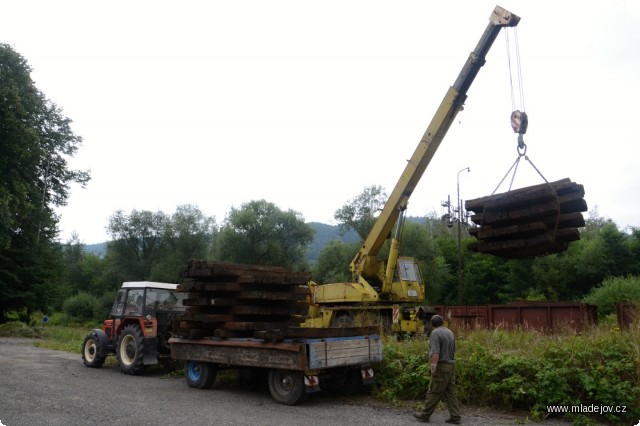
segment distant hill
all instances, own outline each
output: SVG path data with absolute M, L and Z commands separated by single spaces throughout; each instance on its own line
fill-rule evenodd
M 90 253 L 102 258 L 103 257 L 105 256 L 107 249 L 107 242 L 102 242 L 104 243 L 90 244 L 85 244 L 83 248 L 84 248 L 85 253 Z
M 361 240 L 355 231 L 351 230 L 343 236 L 340 235 L 339 228 L 337 225 L 331 225 L 315 222 L 309 222 L 308 225 L 315 230 L 315 238 L 308 248 L 307 253 L 307 261 L 312 264 L 316 261 L 323 248 L 332 240 L 339 240 L 345 242 L 353 242 Z

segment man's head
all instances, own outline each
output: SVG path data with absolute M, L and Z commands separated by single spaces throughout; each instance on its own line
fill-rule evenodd
M 434 315 L 431 319 L 431 323 L 433 327 L 438 327 L 443 325 L 444 323 L 443 319 L 442 317 L 438 315 Z

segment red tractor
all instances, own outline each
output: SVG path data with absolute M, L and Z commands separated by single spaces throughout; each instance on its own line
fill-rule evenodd
M 104 364 L 107 356 L 116 354 L 121 372 L 134 375 L 141 373 L 147 366 L 170 360 L 170 349 L 168 341 L 171 336 L 174 315 L 184 312 L 182 300 L 187 294 L 176 292 L 177 284 L 150 282 L 125 282 L 119 291 L 109 317 L 104 323 L 101 329 L 94 329 L 86 336 L 82 348 L 82 360 L 87 367 L 98 368 Z

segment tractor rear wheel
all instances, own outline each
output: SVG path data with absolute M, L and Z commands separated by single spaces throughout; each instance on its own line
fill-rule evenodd
M 139 374 L 145 369 L 145 365 L 143 364 L 144 340 L 142 333 L 139 326 L 134 324 L 129 324 L 121 332 L 118 340 L 117 357 L 120 369 L 124 373 L 134 375 Z
M 99 339 L 95 332 L 92 332 L 85 337 L 82 348 L 82 357 L 84 365 L 91 368 L 100 368 L 105 362 L 106 358 L 100 355 L 101 348 Z

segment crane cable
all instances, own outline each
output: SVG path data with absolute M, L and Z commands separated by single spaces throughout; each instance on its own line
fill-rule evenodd
M 511 28 L 504 32 L 506 41 L 510 88 L 512 113 L 511 114 L 511 125 L 514 132 L 518 134 L 518 143 L 517 148 L 518 156 L 516 160 L 497 186 L 493 192 L 492 195 L 497 191 L 509 174 L 513 171 L 508 191 L 511 190 L 521 158 L 524 157 L 547 184 L 549 182 L 526 154 L 527 150 L 523 135 L 526 134 L 528 123 L 528 117 L 525 110 L 524 91 L 517 28 Z M 516 91 L 514 88 L 511 52 L 511 48 L 509 36 L 510 29 L 514 32 L 515 55 L 515 62 L 517 82 L 517 89 L 519 96 L 519 105 L 516 105 Z
M 519 47 L 517 28 L 513 28 L 514 33 L 515 45 L 516 66 L 518 82 L 519 102 L 523 113 L 525 110 L 524 93 L 521 66 Z M 512 61 L 511 58 L 511 52 L 509 36 L 509 31 L 505 31 L 505 37 L 507 49 L 507 55 L 509 70 L 509 75 L 511 94 L 512 110 L 516 111 L 515 93 L 513 83 L 513 74 L 511 66 Z
M 528 125 L 528 118 L 525 111 L 523 81 L 521 67 L 517 28 L 513 28 L 515 41 L 515 45 L 516 67 L 520 109 L 516 109 L 516 99 L 513 81 L 513 74 L 511 66 L 511 51 L 509 39 L 509 28 L 505 33 L 509 71 L 509 76 L 511 92 L 512 113 L 511 114 L 511 125 L 514 132 L 518 134 L 518 143 L 517 148 L 518 156 L 513 164 L 491 194 L 490 199 L 494 195 L 507 177 L 513 171 L 507 192 L 511 191 L 520 160 L 524 157 L 541 177 L 551 190 L 557 209 L 553 233 L 553 241 L 555 241 L 560 218 L 561 209 L 557 192 L 549 182 L 526 154 L 527 148 L 523 136 L 526 132 Z M 484 209 L 480 223 L 484 224 L 484 219 L 487 209 Z

